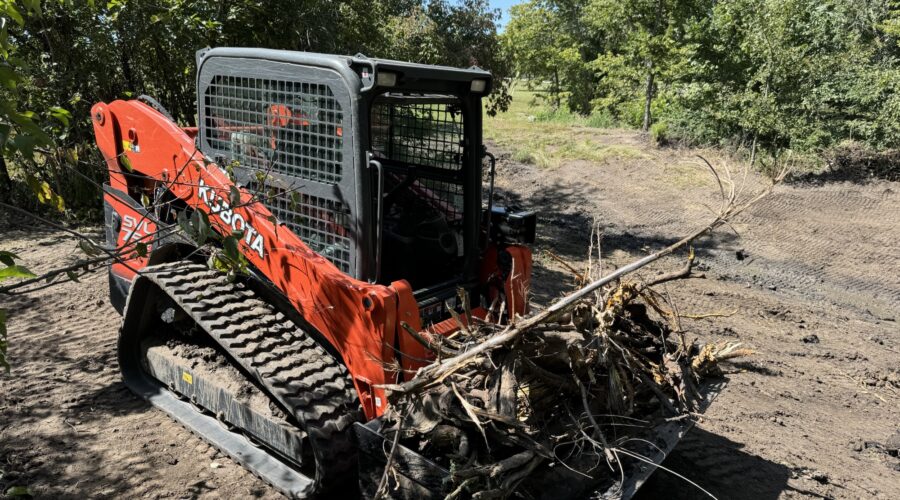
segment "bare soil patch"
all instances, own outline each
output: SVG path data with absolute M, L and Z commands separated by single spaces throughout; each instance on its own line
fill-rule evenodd
M 697 244 L 698 269 L 707 276 L 668 287 L 682 314 L 735 313 L 725 317 L 683 321 L 685 329 L 702 339 L 743 340 L 759 353 L 728 373 L 729 383 L 705 417 L 664 464 L 723 498 L 900 498 L 900 462 L 895 451 L 900 414 L 900 183 L 877 181 L 784 186 L 733 224 L 737 233 L 721 231 Z M 130 393 L 120 381 L 114 350 L 120 318 L 108 303 L 106 276 L 101 274 L 22 297 L 0 297 L 0 306 L 9 309 L 12 374 L 0 377 L 0 490 L 25 484 L 40 498 L 127 497 L 165 498 L 280 497 L 272 489 Z M 572 160 L 552 169 L 514 163 L 501 156 L 497 184 L 503 199 L 540 212 L 533 293 L 536 304 L 545 304 L 571 288 L 572 274 L 542 251 L 549 250 L 576 266 L 583 266 L 593 219 L 603 228 L 603 265 L 608 270 L 668 244 L 705 223 L 709 213 L 703 204 L 715 204 L 713 185 L 701 168 L 693 165 L 693 151 L 648 149 L 646 155 L 597 164 Z M 17 253 L 37 273 L 74 260 L 75 243 L 63 234 L 35 229 L 32 224 L 0 214 L 0 248 Z M 639 494 L 643 498 L 699 498 L 700 492 L 661 470 Z M 641 273 L 647 277 L 682 264 L 675 256 Z M 642 144 L 637 134 L 615 139 L 628 145 Z

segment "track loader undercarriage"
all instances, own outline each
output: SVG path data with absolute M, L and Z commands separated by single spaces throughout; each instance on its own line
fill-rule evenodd
M 229 282 L 224 274 L 209 270 L 205 265 L 182 261 L 147 267 L 133 285 L 127 307 L 140 307 L 144 314 L 127 315 L 119 340 L 120 365 L 128 387 L 149 399 L 179 421 L 289 496 L 304 496 L 356 485 L 346 479 L 355 477 L 356 457 L 352 440 L 352 423 L 360 419 L 357 398 L 345 368 L 303 331 L 240 284 Z M 187 408 L 196 413 L 189 419 L 183 417 Z

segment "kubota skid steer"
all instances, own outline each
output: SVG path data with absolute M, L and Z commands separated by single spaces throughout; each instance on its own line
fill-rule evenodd
M 108 245 L 135 250 L 110 269 L 111 302 L 125 315 L 118 346 L 121 371 L 128 386 L 283 492 L 293 496 L 309 496 L 357 485 L 353 423 L 378 417 L 387 405 L 381 384 L 394 383 L 428 361 L 426 351 L 400 325 L 447 334 L 456 328 L 447 307 L 456 307 L 459 288 L 466 292 L 483 317 L 493 303 L 515 304 L 511 313 L 525 314 L 534 228 L 535 214 L 482 205 L 482 169 L 486 159 L 493 177 L 493 160 L 481 143 L 481 99 L 491 90 L 491 75 L 483 70 L 428 66 L 375 59 L 256 49 L 219 48 L 197 53 L 198 128 L 182 128 L 151 98 L 96 104 L 91 111 L 97 143 L 108 165 L 111 180 L 104 190 Z M 192 220 L 231 240 L 248 263 L 249 274 L 233 280 L 208 268 L 202 249 L 211 247 L 198 232 L 192 240 L 176 230 L 181 220 Z
M 111 301 L 124 316 L 118 347 L 120 368 L 127 386 L 288 496 L 307 497 L 339 492 L 357 494 L 357 449 L 363 456 L 360 478 L 381 477 L 384 440 L 373 423 L 387 407 L 382 385 L 399 382 L 429 362 L 429 353 L 406 330 L 451 334 L 458 324 L 449 310 L 462 307 L 457 298 L 465 294 L 476 316 L 498 321 L 526 312 L 536 215 L 492 205 L 492 193 L 482 194 L 483 164 L 493 192 L 494 161 L 482 144 L 481 99 L 491 91 L 491 74 L 477 68 L 459 69 L 366 58 L 256 49 L 216 48 L 197 54 L 197 128 L 181 128 L 153 98 L 97 104 L 91 110 L 96 139 L 111 174 L 104 195 L 107 245 L 126 253 L 110 270 Z M 403 447 L 394 462 L 405 488 L 391 493 L 407 497 L 442 496 L 441 485 L 448 472 Z M 690 425 L 680 421 L 658 430 L 654 460 L 660 462 Z M 630 496 L 654 468 L 639 463 L 618 488 L 597 495 Z M 209 269 L 209 255 L 224 255 L 245 272 L 227 274 Z

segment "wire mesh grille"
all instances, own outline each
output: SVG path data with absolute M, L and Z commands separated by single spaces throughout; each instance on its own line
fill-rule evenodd
M 343 147 L 343 111 L 328 85 L 291 80 L 283 80 L 217 75 L 206 89 L 204 99 L 205 112 L 204 137 L 214 152 L 236 161 L 243 167 L 256 170 L 278 172 L 295 177 L 332 184 L 340 182 L 342 175 Z
M 372 110 L 372 144 L 376 151 L 385 157 L 393 160 L 416 165 L 430 166 L 453 170 L 460 170 L 463 164 L 464 138 L 463 120 L 459 105 L 453 103 L 435 102 L 395 101 L 391 99 L 384 99 L 374 102 Z
M 313 250 L 332 262 L 342 271 L 348 274 L 351 270 L 351 235 L 349 228 L 350 212 L 343 203 L 293 191 L 289 192 L 270 186 L 265 186 L 256 181 L 251 181 L 248 185 L 248 189 L 255 194 L 272 213 Z
M 438 211 L 447 217 L 448 221 L 461 221 L 464 209 L 463 185 L 426 178 L 421 178 L 412 182 L 409 187 L 402 191 L 402 195 L 425 203 L 432 209 Z M 390 190 L 401 182 L 400 176 L 390 175 L 386 188 Z
M 449 96 L 384 96 L 373 104 L 371 115 L 373 149 L 378 157 L 408 165 L 434 167 L 456 172 L 462 170 L 464 155 L 464 120 L 458 102 Z M 403 174 L 393 173 L 388 176 L 386 189 L 390 190 L 406 181 L 406 186 L 399 194 L 424 202 L 443 213 L 451 221 L 462 220 L 464 201 L 463 185 L 459 183 L 431 178 L 425 172 L 417 171 L 411 183 Z

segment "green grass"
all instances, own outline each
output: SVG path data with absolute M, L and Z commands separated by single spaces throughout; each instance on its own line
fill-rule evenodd
M 527 90 L 516 84 L 512 92 L 513 99 L 509 110 L 494 117 L 484 116 L 484 137 L 511 152 L 513 160 L 548 168 L 554 168 L 564 161 L 583 160 L 601 163 L 624 158 L 636 158 L 644 156 L 638 148 L 603 141 L 604 131 L 615 126 L 610 116 L 599 115 L 583 116 L 562 109 L 556 110 L 536 98 L 536 92 Z

